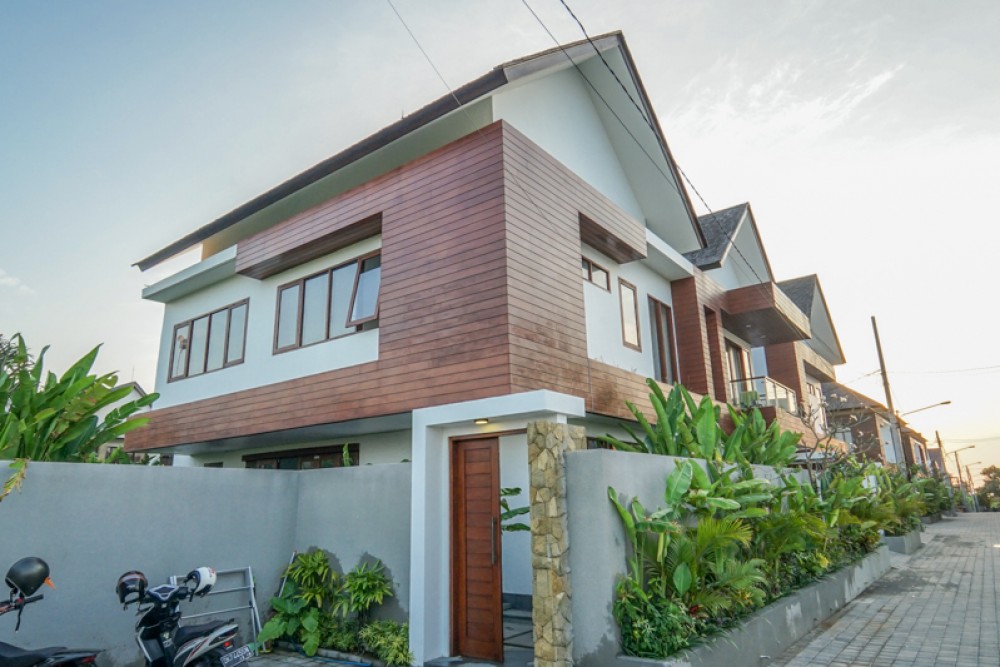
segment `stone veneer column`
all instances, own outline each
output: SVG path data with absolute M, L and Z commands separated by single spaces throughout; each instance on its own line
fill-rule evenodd
M 530 471 L 530 505 L 533 582 L 533 620 L 535 640 L 535 667 L 568 667 L 572 665 L 572 645 L 573 639 L 566 494 L 565 452 L 586 448 L 585 428 L 541 421 L 527 424 L 528 452 Z

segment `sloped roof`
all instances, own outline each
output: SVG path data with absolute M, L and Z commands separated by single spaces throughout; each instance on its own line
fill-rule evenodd
M 779 287 L 807 316 L 811 314 L 813 304 L 813 300 L 818 282 L 817 276 L 815 274 L 777 282 Z
M 835 411 L 840 410 L 863 409 L 870 409 L 888 414 L 888 409 L 881 403 L 867 396 L 836 382 L 824 382 L 822 386 L 825 400 L 829 409 Z
M 462 107 L 488 96 L 507 84 L 532 76 L 546 69 L 579 65 L 583 60 L 616 48 L 621 52 L 630 81 L 634 86 L 639 98 L 638 103 L 644 108 L 648 123 L 653 132 L 692 224 L 695 237 L 700 242 L 704 241 L 700 226 L 694 222 L 696 217 L 657 118 L 621 31 L 615 31 L 559 46 L 501 64 L 478 78 L 453 90 L 418 110 L 289 179 L 231 211 L 139 261 L 134 264 L 144 271 L 224 231 L 257 213 L 415 131 Z
M 830 312 L 817 275 L 813 274 L 778 282 L 778 286 L 810 320 L 814 333 L 818 333 L 822 347 L 818 349 L 813 347 L 832 364 L 841 364 L 845 362 L 845 356 Z M 817 316 L 825 319 L 833 338 L 824 334 L 822 328 L 817 326 L 813 316 L 816 305 L 820 306 L 821 310 Z M 815 303 L 818 296 L 819 304 Z
M 749 210 L 749 203 L 744 203 L 698 217 L 697 221 L 706 242 L 706 247 L 684 254 L 692 263 L 702 269 L 718 268 L 732 246 L 738 230 Z

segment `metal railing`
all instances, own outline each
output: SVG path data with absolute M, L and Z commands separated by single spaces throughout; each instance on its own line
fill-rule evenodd
M 764 376 L 759 376 L 731 381 L 732 390 L 737 404 L 748 407 L 776 407 L 795 415 L 799 414 L 797 395 L 795 391 L 771 378 Z

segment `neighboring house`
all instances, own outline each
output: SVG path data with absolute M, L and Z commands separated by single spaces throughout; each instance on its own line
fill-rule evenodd
M 685 254 L 704 274 L 701 300 L 707 309 L 717 304 L 723 341 L 719 350 L 713 350 L 714 338 L 709 336 L 710 368 L 715 378 L 714 395 L 718 400 L 759 405 L 769 420 L 777 419 L 785 429 L 803 432 L 802 444 L 812 447 L 822 437 L 841 450 L 847 444 L 828 438 L 821 386 L 822 382 L 835 380 L 834 366 L 843 364 L 845 360 L 834 325 L 817 277 L 812 275 L 776 283 L 751 206 L 742 204 L 698 218 L 707 246 Z M 689 387 L 702 393 L 711 393 L 713 387 L 688 383 Z M 706 309 L 706 318 L 713 317 Z
M 125 387 L 131 388 L 128 395 L 119 401 L 96 412 L 95 416 L 102 421 L 110 412 L 125 403 L 135 401 L 146 396 L 145 390 L 136 382 L 130 382 L 118 386 L 114 389 Z M 113 451 L 123 448 L 125 444 L 125 436 L 118 436 L 114 441 L 100 445 L 97 451 L 97 459 L 104 462 Z M 135 414 L 139 415 L 150 412 L 150 407 L 146 406 L 138 410 Z M 133 455 L 133 460 L 143 457 L 143 454 Z M 156 459 L 161 459 L 165 455 L 155 455 Z
M 737 401 L 755 391 L 768 366 L 780 367 L 794 385 L 824 378 L 841 356 L 831 324 L 807 342 L 826 308 L 802 310 L 774 279 L 747 204 L 698 220 L 623 38 L 617 32 L 509 62 L 292 178 L 137 263 L 143 271 L 200 244 L 202 261 L 144 289 L 143 297 L 165 304 L 157 382 L 160 397 L 148 427 L 127 434 L 129 451 L 177 453 L 175 464 L 296 469 L 412 461 L 411 644 L 418 661 L 456 654 L 493 656 L 451 624 L 452 613 L 468 611 L 454 558 L 476 545 L 450 543 L 459 515 L 472 522 L 466 491 L 497 499 L 500 486 L 528 488 L 526 423 L 538 419 L 583 425 L 589 437 L 620 432 L 616 420 L 630 416 L 624 402 L 647 403 L 646 376 L 724 401 Z M 502 534 L 502 593 L 511 600 L 531 593 L 531 556 L 524 533 Z M 794 394 L 775 400 L 775 418 L 795 413 L 806 389 L 788 388 Z M 499 619 L 499 598 L 479 599 L 487 621 Z M 456 476 L 481 454 L 482 475 Z M 488 548 L 497 530 L 484 526 Z

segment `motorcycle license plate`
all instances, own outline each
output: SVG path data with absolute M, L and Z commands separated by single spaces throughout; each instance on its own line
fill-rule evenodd
M 222 655 L 220 659 L 222 667 L 234 667 L 244 662 L 253 655 L 252 649 L 249 645 L 245 645 L 226 654 Z

